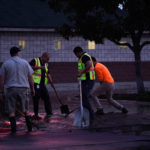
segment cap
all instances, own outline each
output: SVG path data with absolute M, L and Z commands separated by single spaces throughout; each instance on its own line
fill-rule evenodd
M 10 54 L 12 55 L 14 55 L 18 52 L 21 51 L 19 48 L 14 46 L 14 48 L 13 46 L 10 50 Z

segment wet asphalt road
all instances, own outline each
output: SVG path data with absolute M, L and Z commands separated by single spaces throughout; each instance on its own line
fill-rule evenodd
M 0 129 L 0 150 L 150 150 L 150 116 L 148 112 L 143 111 L 139 113 L 135 112 L 137 109 L 137 107 L 133 113 L 134 108 L 130 106 L 136 104 L 129 102 L 124 103 L 132 108 L 127 115 L 122 114 L 119 112 L 112 113 L 112 109 L 106 107 L 106 114 L 103 116 L 98 116 L 95 122 L 95 129 L 77 129 L 73 127 L 73 123 L 74 115 L 73 113 L 66 118 L 60 114 L 60 110 L 55 110 L 53 115 L 48 123 L 43 122 L 43 120 L 36 122 L 32 122 L 36 124 L 33 128 L 33 132 L 30 133 L 26 132 L 26 127 L 25 122 L 23 117 L 17 119 L 17 123 L 18 131 L 15 135 L 10 135 L 10 126 L 8 120 L 0 122 L 2 127 L 5 127 Z M 43 119 L 45 114 L 45 113 L 39 113 Z M 142 104 L 142 109 L 145 105 L 147 108 L 147 104 Z
M 132 135 L 116 134 L 104 132 L 93 132 L 86 130 L 78 130 L 76 129 L 71 131 L 67 130 L 45 131 L 35 131 L 31 133 L 23 132 L 19 132 L 15 135 L 5 134 L 0 134 L 0 150 L 71 150 L 102 150 L 131 150 L 135 149 L 140 150 L 149 150 L 150 148 L 150 136 L 138 136 Z

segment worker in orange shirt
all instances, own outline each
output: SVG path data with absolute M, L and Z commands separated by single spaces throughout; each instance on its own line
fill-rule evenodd
M 98 98 L 99 95 L 104 92 L 106 93 L 106 97 L 109 103 L 115 107 L 116 108 L 122 111 L 122 113 L 128 113 L 128 111 L 123 105 L 119 103 L 115 100 L 112 98 L 114 87 L 114 80 L 111 74 L 106 66 L 98 62 L 97 62 L 95 57 L 92 57 L 92 60 L 93 62 L 96 75 L 97 78 L 100 83 L 100 86 L 95 90 L 91 93 L 92 98 L 94 99 L 94 103 L 96 104 L 97 109 L 96 114 L 104 114 L 103 108 Z

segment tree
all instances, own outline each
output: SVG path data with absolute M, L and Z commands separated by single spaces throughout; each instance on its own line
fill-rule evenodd
M 150 6 L 150 0 L 49 0 L 48 2 L 49 6 L 57 12 L 63 13 L 67 16 L 68 20 L 65 24 L 57 29 L 65 38 L 69 38 L 70 36 L 79 35 L 83 37 L 84 39 L 93 40 L 97 43 L 103 43 L 104 39 L 106 38 L 111 41 L 118 45 L 128 46 L 134 54 L 135 60 L 136 80 L 138 93 L 145 92 L 141 71 L 141 52 L 144 46 L 150 44 L 150 40 L 148 41 L 142 41 L 142 38 L 145 33 L 148 34 L 150 33 L 150 12 L 149 14 Z M 120 42 L 123 37 L 127 37 L 131 39 L 131 43 L 127 42 L 123 43 Z

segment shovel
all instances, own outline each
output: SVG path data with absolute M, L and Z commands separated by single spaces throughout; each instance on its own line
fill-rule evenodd
M 73 121 L 73 126 L 77 127 L 82 128 L 88 127 L 90 124 L 89 112 L 88 109 L 84 108 L 83 106 L 82 95 L 82 91 L 81 80 L 79 81 L 80 93 L 80 109 L 76 110 L 75 114 L 74 123 Z
M 70 112 L 68 106 L 69 105 L 64 105 L 58 95 L 55 87 L 53 83 L 51 83 L 52 88 L 53 88 L 57 98 L 60 104 L 61 104 L 60 109 L 62 114 L 69 114 Z

